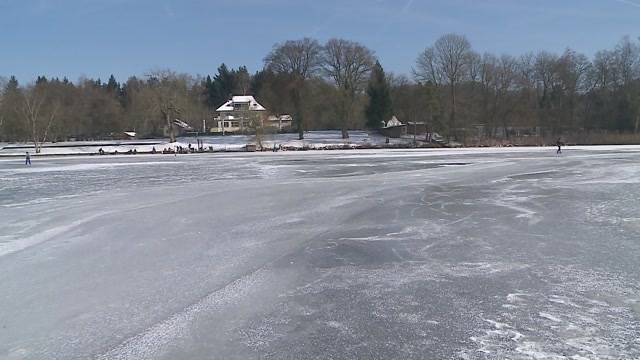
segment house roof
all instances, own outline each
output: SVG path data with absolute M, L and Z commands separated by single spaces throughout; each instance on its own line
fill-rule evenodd
M 193 128 L 188 124 L 178 119 L 174 119 L 173 124 L 183 129 L 188 130 L 192 130 Z
M 385 127 L 389 128 L 390 127 L 400 126 L 404 125 L 395 117 L 397 116 L 394 116 L 387 122 Z
M 231 100 L 229 100 L 218 108 L 216 111 L 221 112 L 234 111 L 234 104 L 238 103 L 241 104 L 249 104 L 249 110 L 254 111 L 264 111 L 266 110 L 262 105 L 257 102 L 253 96 L 233 96 Z
M 276 121 L 293 121 L 292 115 L 284 114 L 283 115 L 275 116 L 277 115 L 272 115 L 268 116 L 267 120 L 275 122 Z

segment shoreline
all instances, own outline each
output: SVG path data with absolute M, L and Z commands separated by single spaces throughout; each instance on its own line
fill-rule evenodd
M 456 152 L 457 151 L 472 150 L 523 149 L 536 149 L 555 148 L 555 145 L 523 145 L 501 146 L 458 146 L 454 147 L 440 146 L 431 144 L 428 146 L 409 146 L 398 144 L 389 146 L 372 145 L 370 146 L 362 145 L 339 145 L 315 146 L 296 148 L 297 147 L 284 148 L 274 151 L 267 147 L 262 150 L 247 150 L 246 146 L 242 148 L 220 149 L 202 151 L 184 152 L 166 152 L 158 151 L 154 152 L 150 151 L 122 152 L 106 152 L 102 154 L 95 152 L 42 153 L 30 153 L 30 156 L 39 158 L 52 157 L 117 157 L 139 155 L 165 155 L 169 156 L 184 155 L 224 154 L 277 153 L 283 152 L 288 153 L 302 152 L 341 151 L 352 151 L 356 152 L 370 150 L 440 150 Z M 575 149 L 579 150 L 583 147 L 600 148 L 611 147 L 622 148 L 627 147 L 640 149 L 640 144 L 572 144 L 563 146 L 563 149 Z M 0 154 L 0 158 L 24 158 L 25 154 Z

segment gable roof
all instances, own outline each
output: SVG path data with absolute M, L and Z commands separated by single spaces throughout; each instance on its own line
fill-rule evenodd
M 397 116 L 394 116 L 387 122 L 386 127 L 391 127 L 400 126 L 404 125 L 395 117 Z
M 219 112 L 234 111 L 234 103 L 245 104 L 249 103 L 249 111 L 267 111 L 262 105 L 257 102 L 253 96 L 249 96 L 245 95 L 246 96 L 233 96 L 231 100 L 229 100 L 219 107 L 216 111 Z

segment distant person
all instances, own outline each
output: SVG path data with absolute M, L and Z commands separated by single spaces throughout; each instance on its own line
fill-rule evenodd
M 561 138 L 558 138 L 557 143 L 556 141 L 557 150 L 557 154 L 561 154 L 562 152 L 561 147 L 562 145 Z
M 29 152 L 27 150 L 25 158 L 25 165 L 31 166 L 31 161 Z

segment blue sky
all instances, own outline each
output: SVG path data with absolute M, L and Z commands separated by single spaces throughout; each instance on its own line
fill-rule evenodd
M 372 0 L 138 0 L 0 0 L 0 76 L 16 75 L 20 81 L 29 81 L 38 75 L 66 77 L 76 81 L 80 76 L 107 78 L 112 72 L 120 81 L 131 75 L 143 75 L 151 69 L 166 68 L 193 74 L 213 74 L 222 61 L 233 67 L 245 64 L 251 72 L 261 69 L 263 58 L 275 42 L 310 36 L 323 41 L 332 37 L 341 37 L 358 41 L 374 50 L 387 71 L 402 74 L 409 74 L 418 53 L 445 33 L 454 32 L 467 35 L 476 51 L 515 54 L 543 49 L 561 53 L 567 46 L 591 56 L 598 50 L 612 47 L 625 35 L 640 37 L 640 0 Z

